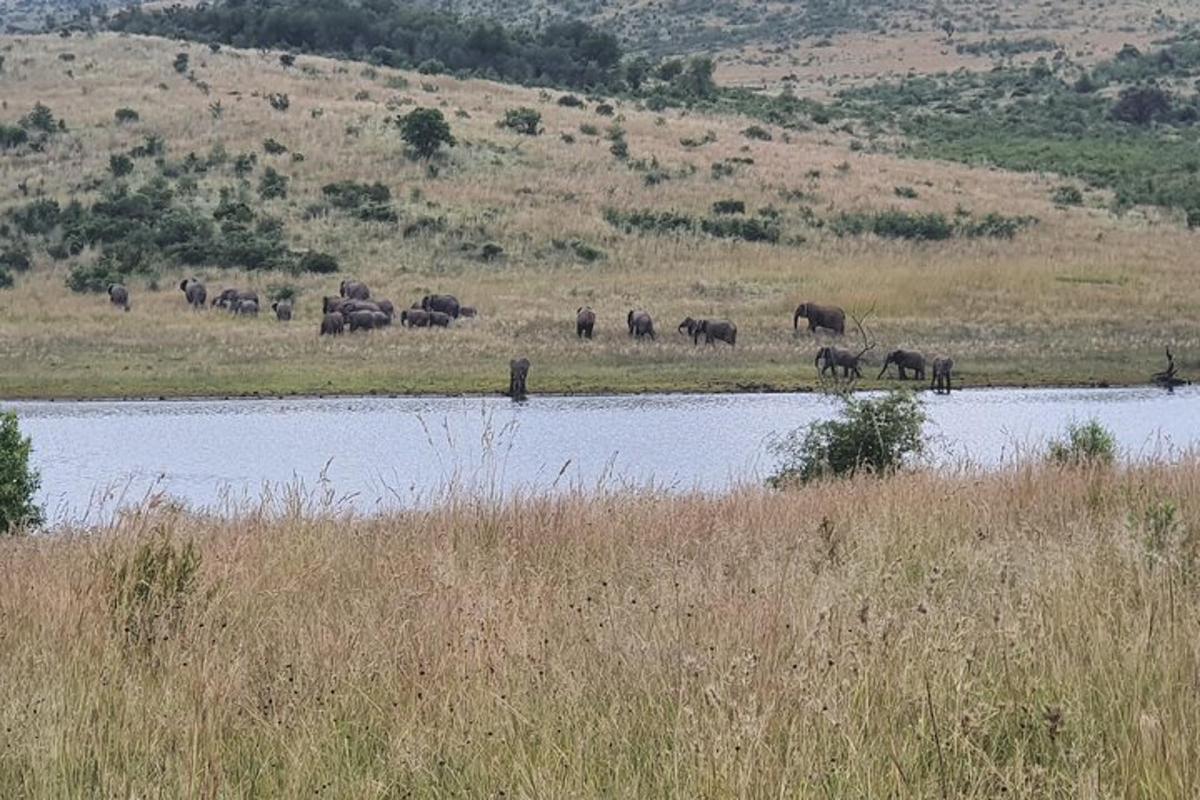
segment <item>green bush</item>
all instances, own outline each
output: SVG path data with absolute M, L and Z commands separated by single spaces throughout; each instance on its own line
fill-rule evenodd
M 134 170 L 134 161 L 129 157 L 122 154 L 112 154 L 109 160 L 109 172 L 116 178 L 120 178 L 128 175 Z
M 917 190 L 910 186 L 904 185 L 894 186 L 894 194 L 899 197 L 907 199 L 915 199 L 919 197 Z
M 138 122 L 140 117 L 137 111 L 131 108 L 124 107 L 116 109 L 114 116 L 117 123 L 122 124 Z
M 56 228 L 60 221 L 61 211 L 58 202 L 52 199 L 45 198 L 32 201 L 24 205 L 10 210 L 6 215 L 20 231 L 28 235 L 47 235 Z
M 29 249 L 23 245 L 14 244 L 6 247 L 0 251 L 0 268 L 8 271 L 23 272 L 31 268 L 31 259 Z
M 298 272 L 322 274 L 335 273 L 339 271 L 339 264 L 335 257 L 327 253 L 310 251 L 302 255 L 295 264 Z
M 519 107 L 513 109 L 509 109 L 505 112 L 505 116 L 500 125 L 523 135 L 536 136 L 541 132 L 541 113 L 531 107 Z
M 266 200 L 286 197 L 289 179 L 272 167 L 267 167 L 260 179 L 258 190 L 261 198 Z
M 916 241 L 935 241 L 948 239 L 953 235 L 954 229 L 952 225 L 943 215 L 936 213 L 912 213 L 894 210 L 875 213 L 843 213 L 832 222 L 832 229 L 838 236 L 872 234 L 882 238 L 901 239 Z
M 244 178 L 252 172 L 257 162 L 257 156 L 253 153 L 243 153 L 235 157 L 233 167 L 235 175 L 240 178 Z
M 263 141 L 263 148 L 266 153 L 270 155 L 279 155 L 288 152 L 288 148 L 284 145 L 273 138 L 268 138 Z
M 114 630 L 123 637 L 126 647 L 144 656 L 156 643 L 171 639 L 177 634 L 187 607 L 193 599 L 202 558 L 199 551 L 190 539 L 180 543 L 175 542 L 169 524 L 155 525 L 150 537 L 140 543 L 127 558 L 110 557 L 105 587 Z
M 11 272 L 6 268 L 0 266 L 0 289 L 4 289 L 11 288 L 15 282 Z
M 1048 460 L 1052 463 L 1065 466 L 1110 466 L 1116 459 L 1116 443 L 1113 434 L 1096 420 L 1093 419 L 1082 425 L 1073 424 L 1069 425 L 1064 435 L 1050 442 L 1047 455 Z
M 557 103 L 559 106 L 576 108 L 585 106 L 585 102 L 577 96 L 570 94 L 559 96 Z
M 443 146 L 454 146 L 455 142 L 448 123 L 440 110 L 432 108 L 417 108 L 397 119 L 403 141 L 408 145 L 419 158 L 429 159 Z
M 1083 194 L 1079 188 L 1069 185 L 1060 185 L 1053 190 L 1051 197 L 1054 203 L 1060 206 L 1075 206 L 1082 205 L 1084 199 Z
M 188 72 L 190 60 L 189 54 L 185 52 L 181 52 L 176 54 L 173 61 L 173 67 L 177 73 L 184 74 Z
M 20 120 L 21 127 L 30 130 L 36 130 L 48 134 L 62 128 L 61 121 L 57 121 L 51 110 L 39 101 L 29 113 Z
M 0 123 L 0 149 L 9 149 L 18 147 L 25 144 L 30 140 L 27 132 L 24 128 L 17 126 L 12 126 Z
M 742 133 L 746 138 L 763 141 L 771 141 L 773 138 L 771 133 L 766 129 L 758 125 L 752 125 L 742 130 Z
M 43 518 L 41 509 L 35 504 L 35 497 L 40 485 L 40 476 L 29 464 L 32 447 L 29 439 L 21 436 L 16 415 L 12 413 L 0 413 L 0 534 L 13 534 L 41 524 Z
M 744 201 L 740 200 L 725 199 L 716 201 L 712 205 L 712 212 L 719 215 L 734 214 L 744 214 L 746 209 Z
M 811 423 L 805 428 L 796 430 L 771 447 L 782 463 L 767 484 L 777 488 L 827 477 L 844 477 L 866 472 L 878 475 L 890 474 L 902 467 L 907 461 L 923 452 L 922 431 L 926 416 L 919 402 L 911 393 L 893 392 L 879 399 L 845 396 L 839 418 Z
M 781 235 L 780 229 L 772 221 L 756 218 L 735 218 L 707 219 L 701 221 L 701 230 L 707 234 L 721 238 L 739 239 L 743 241 L 777 243 Z

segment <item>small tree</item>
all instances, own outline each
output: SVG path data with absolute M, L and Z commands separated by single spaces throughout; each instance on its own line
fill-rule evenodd
M 879 399 L 845 397 L 840 418 L 812 423 L 806 428 L 794 431 L 771 448 L 781 459 L 779 470 L 767 481 L 771 486 L 780 487 L 826 477 L 850 476 L 862 471 L 878 474 L 888 474 L 900 468 L 908 458 L 923 451 L 922 431 L 925 415 L 918 400 L 911 393 L 893 392 Z
M 16 415 L 12 413 L 2 413 L 0 417 L 0 534 L 11 534 L 42 523 L 43 518 L 41 510 L 33 500 L 40 486 L 40 478 L 37 472 L 29 466 L 31 443 L 29 439 L 21 436 Z
M 1050 442 L 1047 458 L 1053 463 L 1065 466 L 1110 466 L 1116 458 L 1116 445 L 1114 436 L 1098 421 L 1093 419 L 1082 425 L 1070 424 L 1064 436 Z
M 185 74 L 189 71 L 190 59 L 189 54 L 185 52 L 180 52 L 176 54 L 173 63 L 173 67 L 178 74 Z
M 260 179 L 259 188 L 260 196 L 263 200 L 287 197 L 288 178 L 271 167 L 267 167 Z
M 131 173 L 134 168 L 134 163 L 132 159 L 123 154 L 114 154 L 110 156 L 109 165 L 110 171 L 114 177 L 118 178 L 123 177 Z
M 504 121 L 500 122 L 502 126 L 524 135 L 535 136 L 541 132 L 541 113 L 534 109 L 529 107 L 520 107 L 506 110 Z
M 427 159 L 433 156 L 442 145 L 454 146 L 455 140 L 441 110 L 430 108 L 417 108 L 407 114 L 398 118 L 397 122 L 400 127 L 402 138 L 418 157 Z

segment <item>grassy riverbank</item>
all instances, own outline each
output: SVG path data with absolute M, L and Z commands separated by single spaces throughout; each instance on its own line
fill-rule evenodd
M 37 150 L 13 148 L 0 155 L 0 214 L 32 261 L 0 295 L 0 397 L 181 396 L 310 393 L 487 393 L 505 386 L 510 357 L 531 358 L 533 392 L 695 391 L 801 387 L 815 383 L 813 341 L 791 336 L 791 311 L 804 299 L 835 303 L 869 318 L 876 359 L 896 346 L 953 356 L 965 382 L 976 385 L 1136 384 L 1161 367 L 1163 345 L 1173 342 L 1184 374 L 1200 369 L 1199 292 L 1193 273 L 1195 238 L 1176 216 L 1138 208 L 1118 217 L 1105 209 L 1105 193 L 1085 191 L 1083 207 L 1058 208 L 1051 197 L 1062 179 L 870 153 L 853 134 L 831 127 L 747 134 L 749 119 L 669 110 L 659 114 L 618 99 L 613 117 L 558 103 L 559 94 L 303 56 L 289 69 L 272 54 L 103 35 L 92 38 L 6 37 L 6 121 L 42 102 L 66 123 Z M 123 182 L 132 191 L 164 178 L 180 222 L 211 221 L 223 189 L 244 200 L 258 224 L 281 225 L 287 247 L 335 254 L 342 272 L 322 277 L 271 270 L 185 268 L 152 254 L 149 274 L 132 277 L 133 311 L 121 315 L 100 295 L 74 295 L 64 285 L 71 270 L 100 262 L 99 246 L 57 262 L 48 254 L 56 235 L 15 233 L 18 219 L 29 228 L 31 203 L 90 204 Z M 342 277 L 359 277 L 401 307 L 431 291 L 450 292 L 480 309 L 480 319 L 448 331 L 393 331 L 332 342 L 316 338 L 321 295 L 332 293 Z M 890 210 L 910 215 L 1037 217 L 1011 239 L 983 237 L 916 243 L 831 232 L 840 215 Z M 297 317 L 285 328 L 264 317 L 254 322 L 186 311 L 178 281 L 195 272 L 210 285 L 298 292 Z M 443 109 L 459 143 L 430 169 L 406 158 L 392 119 L 417 105 Z M 731 218 L 779 232 L 775 243 L 707 235 L 695 229 L 630 232 L 605 220 L 613 212 L 679 215 L 714 224 Z M 323 187 L 343 181 L 380 181 L 388 187 L 396 222 L 364 222 L 330 204 Z M 741 329 L 735 353 L 691 348 L 673 329 L 685 315 L 730 318 Z M 624 314 L 636 306 L 652 312 L 661 342 L 637 346 L 624 336 Z M 507 110 L 522 105 L 540 112 L 544 133 L 527 137 L 496 126 Z M 148 136 L 161 139 L 162 158 L 133 158 L 131 174 L 113 178 L 111 157 L 144 147 Z M 574 340 L 573 311 L 587 303 L 600 314 L 596 342 Z M 287 178 L 287 196 L 264 200 L 258 191 L 268 167 Z M 716 214 L 717 201 L 744 202 L 745 214 Z M 249 174 L 235 175 L 233 164 L 239 154 L 255 155 Z M 191 53 L 186 78 L 172 66 L 179 50 Z M 268 93 L 288 94 L 288 111 L 271 108 Z M 613 156 L 614 136 L 627 143 L 628 157 Z M 133 110 L 138 120 L 117 122 L 115 109 Z M 503 252 L 485 258 L 486 244 Z
M 455 499 L 435 512 L 362 519 L 310 510 L 232 519 L 196 519 L 159 504 L 95 532 L 0 541 L 0 605 L 5 621 L 0 652 L 0 793 L 4 796 L 490 797 L 1051 796 L 1191 798 L 1200 790 L 1197 581 L 1200 546 L 1200 465 L 1187 463 L 1119 471 L 1060 471 L 1039 467 L 963 479 L 923 474 L 827 484 L 785 494 L 754 490 L 715 499 L 622 495 L 511 502 L 502 508 Z

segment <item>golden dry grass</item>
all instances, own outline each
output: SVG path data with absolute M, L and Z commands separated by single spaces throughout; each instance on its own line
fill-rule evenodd
M 580 133 L 583 123 L 604 129 L 610 119 L 555 105 L 555 95 L 503 85 L 381 70 L 372 79 L 359 64 L 304 57 L 289 71 L 271 54 L 207 49 L 159 40 L 104 35 L 93 38 L 7 37 L 4 117 L 14 119 L 39 100 L 66 119 L 69 129 L 42 152 L 0 156 L 0 209 L 28 202 L 16 185 L 27 179 L 31 197 L 91 196 L 84 184 L 105 174 L 109 153 L 126 149 L 150 131 L 164 136 L 171 160 L 221 144 L 232 154 L 251 150 L 292 178 L 289 198 L 266 203 L 267 212 L 286 221 L 292 245 L 336 253 L 346 275 L 360 277 L 402 306 L 430 291 L 449 291 L 480 308 L 481 319 L 448 331 L 392 331 L 329 342 L 316 339 L 320 295 L 334 292 L 337 280 L 203 270 L 209 286 L 295 284 L 303 293 L 291 326 L 187 313 L 177 283 L 185 274 L 165 267 L 159 293 L 135 281 L 132 313 L 115 313 L 103 297 L 73 296 L 62 286 L 67 268 L 39 254 L 34 271 L 0 294 L 0 396 L 103 396 L 309 392 L 451 392 L 499 390 L 505 383 L 508 358 L 524 354 L 533 361 L 532 391 L 687 390 L 805 386 L 814 381 L 812 340 L 791 335 L 791 311 L 803 298 L 838 303 L 855 312 L 874 308 L 870 326 L 882 350 L 899 346 L 954 355 L 968 384 L 1136 382 L 1158 367 L 1164 343 L 1175 342 L 1184 369 L 1193 368 L 1200 345 L 1192 237 L 1178 220 L 1137 212 L 1118 218 L 1099 208 L 1056 209 L 1048 198 L 1059 179 L 853 152 L 846 134 L 822 131 L 751 142 L 739 133 L 749 121 L 676 112 L 655 114 L 617 103 L 633 159 L 655 159 L 673 178 L 655 186 L 611 156 L 604 138 Z M 691 237 L 625 235 L 603 221 L 603 209 L 671 209 L 704 216 L 714 200 L 729 197 L 780 209 L 792 235 L 803 204 L 823 215 L 868 208 L 1034 214 L 1042 222 L 1013 241 L 974 241 L 919 246 L 837 238 L 811 229 L 804 244 L 774 246 Z M 398 226 L 304 217 L 323 184 L 340 179 L 381 180 L 391 188 L 404 222 L 424 214 L 445 216 L 449 230 L 406 239 Z M 415 104 L 442 106 L 459 141 L 435 179 L 405 157 L 390 118 Z M 684 315 L 730 317 L 741 328 L 736 352 L 695 350 L 673 331 Z M 496 120 L 517 104 L 539 108 L 547 132 L 533 139 L 497 129 Z M 624 334 L 624 315 L 634 306 L 651 310 L 662 334 L 657 344 L 634 345 Z M 596 341 L 586 345 L 573 339 L 574 309 L 590 303 L 600 316 Z M 587 265 L 552 244 L 574 238 L 604 249 L 607 259 Z M 171 69 L 173 54 L 188 49 L 195 76 L 212 87 L 207 96 Z M 227 170 L 200 180 L 201 204 L 215 206 L 219 187 L 235 182 Z M 713 180 L 710 165 L 731 156 L 755 159 L 731 178 Z M 307 156 L 300 164 L 261 153 L 268 136 Z M 472 253 L 489 240 L 505 248 L 501 262 L 483 264 Z M 289 93 L 292 110 L 276 113 L 262 98 L 270 90 Z M 138 109 L 142 122 L 119 127 L 112 118 L 118 106 Z M 692 150 L 679 142 L 714 132 L 717 142 Z M 917 201 L 894 196 L 897 184 L 917 188 Z M 786 201 L 781 193 L 798 188 L 816 199 Z M 407 89 L 388 89 L 394 75 L 411 81 Z M 140 162 L 135 180 L 155 172 L 150 162 Z M 217 99 L 225 110 L 218 120 L 208 110 Z
M 458 499 L 435 511 L 365 519 L 291 507 L 235 519 L 196 519 L 161 505 L 130 514 L 102 530 L 0 541 L 0 731 L 0 794 L 6 797 L 948 797 L 1194 798 L 1200 790 L 1200 604 L 1200 465 L 1190 462 L 1117 471 L 1061 471 L 1040 467 L 958 478 L 918 472 L 880 481 L 835 482 L 781 494 L 752 489 L 721 498 L 620 495 L 513 501 L 500 507 Z M 199 563 L 183 591 L 166 590 L 165 572 L 136 564 L 170 564 L 191 546 Z

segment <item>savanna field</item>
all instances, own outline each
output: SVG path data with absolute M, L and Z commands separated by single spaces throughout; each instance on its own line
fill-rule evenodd
M 792 334 L 792 312 L 801 300 L 838 304 L 866 321 L 874 361 L 896 346 L 953 357 L 962 380 L 972 385 L 1136 383 L 1161 366 L 1163 346 L 1173 342 L 1183 369 L 1197 363 L 1193 235 L 1171 211 L 1148 207 L 1112 214 L 1102 191 L 1085 189 L 1083 206 L 1056 206 L 1053 195 L 1064 179 L 869 152 L 838 128 L 787 131 L 740 117 L 674 109 L 652 112 L 617 98 L 611 116 L 557 102 L 565 93 L 429 75 L 302 55 L 285 68 L 276 53 L 203 47 L 151 38 L 100 34 L 88 37 L 6 37 L 3 114 L 14 122 L 41 102 L 67 129 L 49 134 L 42 151 L 19 150 L 0 156 L 0 207 L 14 214 L 38 201 L 93 203 L 115 186 L 112 160 L 157 140 L 161 155 L 134 157 L 120 182 L 135 191 L 159 179 L 177 204 L 208 217 L 222 206 L 222 189 L 252 208 L 256 225 L 281 226 L 287 248 L 335 255 L 341 271 L 330 276 L 152 262 L 149 274 L 131 276 L 132 311 L 117 313 L 102 295 L 68 291 L 70 271 L 99 261 L 95 246 L 57 261 L 38 237 L 25 235 L 30 265 L 0 297 L 0 394 L 6 397 L 500 391 L 514 355 L 532 360 L 531 390 L 565 392 L 791 389 L 814 385 L 817 341 Z M 448 292 L 479 308 L 479 318 L 447 330 L 390 330 L 329 341 L 317 338 L 321 298 L 347 277 L 361 279 L 402 309 L 429 292 Z M 832 232 L 840 215 L 892 210 L 979 222 L 990 214 L 1027 221 L 1010 239 L 984 236 L 915 243 Z M 188 312 L 178 281 L 193 276 L 206 280 L 211 296 L 225 286 L 255 289 L 266 300 L 284 290 L 298 297 L 293 323 L 277 325 L 266 308 L 257 321 Z M 611 223 L 642 211 L 722 222 L 712 205 L 725 199 L 744 203 L 747 221 L 775 230 L 776 243 Z M 407 158 L 393 118 L 418 106 L 440 109 L 458 142 L 429 164 Z M 331 203 L 324 187 L 346 181 L 386 186 L 395 221 L 371 221 Z M 674 329 L 688 315 L 731 318 L 739 327 L 737 350 L 695 348 Z M 633 343 L 623 323 L 632 308 L 646 308 L 656 319 L 658 342 Z M 522 107 L 541 113 L 540 136 L 496 126 L 508 110 Z M 596 340 L 582 344 L 573 337 L 575 309 L 584 304 L 598 313 Z M 261 199 L 264 173 L 284 176 L 285 196 Z M 189 53 L 187 78 L 174 67 L 179 53 Z M 271 107 L 272 94 L 287 95 L 287 111 Z M 117 109 L 132 109 L 138 119 L 117 121 Z M 626 143 L 627 158 L 613 155 L 617 138 Z

